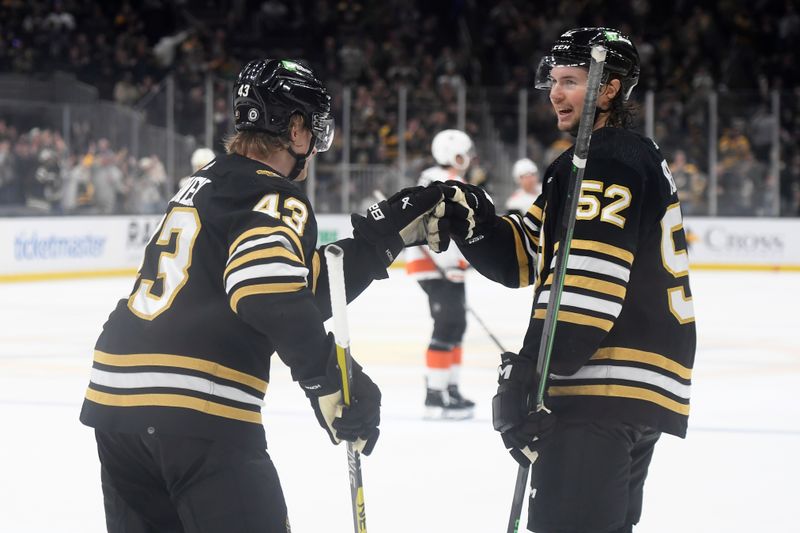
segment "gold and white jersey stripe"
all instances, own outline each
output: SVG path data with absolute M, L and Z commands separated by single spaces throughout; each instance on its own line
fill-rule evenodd
M 244 297 L 256 294 L 269 294 L 298 291 L 308 286 L 309 269 L 304 260 L 304 253 L 299 236 L 288 226 L 280 226 L 250 228 L 235 239 L 229 250 L 229 255 L 223 275 L 226 291 L 229 295 L 231 308 L 237 312 L 239 301 Z
M 95 403 L 113 407 L 172 407 L 183 408 L 244 422 L 261 423 L 261 410 L 268 383 L 257 377 L 202 358 L 168 354 L 109 354 L 96 349 L 89 387 L 85 396 Z
M 648 401 L 681 415 L 688 415 L 691 386 L 691 369 L 684 366 L 660 354 L 634 349 L 618 347 L 605 347 L 598 350 L 586 365 L 573 374 L 569 375 L 550 374 L 548 393 L 552 396 L 596 396 L 630 398 Z
M 572 243 L 560 303 L 559 321 L 590 326 L 609 331 L 622 310 L 622 304 L 625 298 L 633 256 L 629 251 L 599 241 L 575 239 Z M 536 299 L 533 319 L 544 319 L 545 313 L 551 294 L 551 288 L 556 259 L 555 254 L 551 262 L 547 277 Z M 560 243 L 556 243 L 553 249 L 557 252 Z

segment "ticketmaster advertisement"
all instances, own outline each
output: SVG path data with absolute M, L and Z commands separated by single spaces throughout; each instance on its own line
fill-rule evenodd
M 140 264 L 144 248 L 159 224 L 160 216 L 111 216 L 107 217 L 33 217 L 0 219 L 0 281 L 16 281 L 68 277 L 133 274 Z M 336 215 L 322 215 L 318 217 L 319 243 L 323 244 L 351 236 L 350 216 Z

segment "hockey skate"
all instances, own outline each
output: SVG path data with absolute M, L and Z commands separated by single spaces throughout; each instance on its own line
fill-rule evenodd
M 475 407 L 475 403 L 472 401 L 463 397 L 460 392 L 456 384 L 449 384 L 447 391 L 451 404 L 457 407 L 467 409 L 471 409 Z
M 425 413 L 423 418 L 426 420 L 462 420 L 474 417 L 474 403 L 464 399 L 459 395 L 460 401 L 456 401 L 449 395 L 448 391 L 437 390 L 428 388 L 425 401 Z

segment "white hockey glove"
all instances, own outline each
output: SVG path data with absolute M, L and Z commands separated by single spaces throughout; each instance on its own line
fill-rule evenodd
M 325 430 L 333 443 L 338 444 L 343 440 L 354 442 L 354 448 L 365 455 L 369 455 L 373 449 L 379 436 L 380 410 L 381 394 L 378 388 L 355 361 L 352 362 L 351 393 L 351 405 L 346 407 L 343 400 L 341 373 L 337 363 L 335 346 L 330 336 L 332 347 L 326 370 L 326 375 L 300 381 L 299 384 L 310 401 L 320 426 Z
M 435 209 L 434 216 L 439 227 L 439 233 L 446 233 L 453 237 L 460 244 L 470 245 L 482 240 L 491 230 L 496 220 L 495 209 L 492 199 L 485 190 L 477 186 L 452 180 L 444 182 L 437 182 L 435 185 L 441 188 L 446 200 Z

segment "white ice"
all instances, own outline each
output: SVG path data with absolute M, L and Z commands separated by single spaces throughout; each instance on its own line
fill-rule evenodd
M 713 533 L 800 532 L 796 509 L 800 476 L 800 320 L 795 306 L 800 294 L 800 274 L 694 272 L 692 282 L 698 320 L 699 346 L 694 374 L 690 428 L 687 440 L 664 436 L 657 447 L 645 489 L 644 513 L 637 533 L 684 532 Z M 373 455 L 363 459 L 367 523 L 372 533 L 504 532 L 517 469 L 490 423 L 490 401 L 494 388 L 498 350 L 471 316 L 465 344 L 464 392 L 479 402 L 475 420 L 460 422 L 422 421 L 424 351 L 431 327 L 423 292 L 400 271 L 393 271 L 389 280 L 376 283 L 349 308 L 354 354 L 383 390 L 382 436 Z M 89 371 L 93 344 L 115 301 L 130 291 L 130 278 L 0 284 L 0 533 L 89 533 L 105 531 L 98 463 L 92 431 L 77 421 Z M 286 368 L 276 360 L 264 411 L 270 451 L 280 473 L 294 533 L 352 532 L 345 448 L 331 446 L 298 388 L 291 382 Z M 530 308 L 530 290 L 506 290 L 472 273 L 468 279 L 468 302 L 508 350 L 518 350 Z

